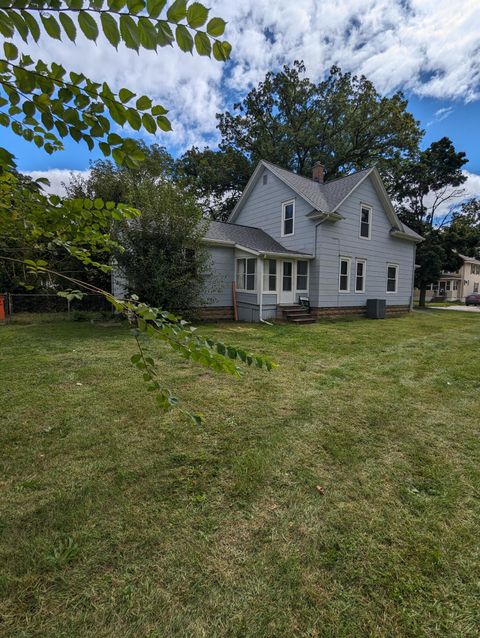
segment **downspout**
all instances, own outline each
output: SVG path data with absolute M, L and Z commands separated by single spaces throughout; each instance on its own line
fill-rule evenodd
M 326 216 L 318 222 L 315 226 L 314 241 L 314 249 L 313 253 L 314 257 L 314 261 L 316 260 L 317 256 L 317 247 L 318 231 L 318 227 L 329 218 Z M 317 292 L 320 296 L 320 266 L 318 269 L 318 284 L 319 288 Z
M 413 255 L 413 259 L 412 280 L 411 294 L 410 307 L 410 311 L 413 311 L 414 303 L 414 294 L 415 284 L 416 254 L 416 244 L 414 246 Z

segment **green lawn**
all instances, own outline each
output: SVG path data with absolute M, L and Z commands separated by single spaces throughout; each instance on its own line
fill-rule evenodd
M 27 322 L 0 327 L 0 633 L 2 637 L 76 638 L 277 638 L 478 637 L 480 618 L 480 361 L 480 317 L 434 310 L 379 322 L 363 320 L 325 322 L 303 327 L 230 324 L 201 328 L 224 340 L 273 356 L 281 366 L 271 373 L 252 370 L 240 381 L 179 361 L 167 351 L 162 362 L 164 379 L 189 406 L 206 413 L 207 425 L 199 429 L 176 413 L 162 418 L 129 359 L 134 347 L 123 327 L 71 322 Z

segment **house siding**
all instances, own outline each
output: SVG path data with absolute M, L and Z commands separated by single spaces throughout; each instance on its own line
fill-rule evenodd
M 268 176 L 267 184 L 263 184 L 263 180 L 261 175 L 233 223 L 261 228 L 287 249 L 312 254 L 314 247 L 314 225 L 311 220 L 306 218 L 306 214 L 312 211 L 312 206 L 306 202 L 274 175 L 267 170 Z M 294 235 L 282 237 L 282 203 L 291 200 L 295 200 Z
M 415 248 L 414 242 L 397 239 L 390 235 L 391 225 L 369 176 L 357 188 L 340 207 L 338 212 L 345 218 L 336 222 L 325 222 L 319 226 L 317 249 L 319 272 L 318 282 L 312 282 L 312 305 L 320 307 L 337 307 L 365 306 L 367 298 L 380 298 L 386 300 L 387 305 L 398 306 L 408 305 L 411 303 Z M 339 265 L 341 256 L 351 258 L 350 293 L 339 292 Z M 360 212 L 362 203 L 372 206 L 371 239 L 360 239 Z M 366 259 L 365 293 L 355 293 L 355 259 Z M 387 293 L 387 267 L 389 263 L 398 265 L 398 285 L 396 293 Z
M 205 278 L 204 290 L 202 294 L 204 301 L 204 305 L 212 307 L 232 307 L 232 284 L 235 274 L 235 264 L 234 260 L 235 252 L 233 247 L 208 246 L 209 256 Z

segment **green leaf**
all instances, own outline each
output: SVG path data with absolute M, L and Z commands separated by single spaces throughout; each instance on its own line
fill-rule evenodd
M 152 104 L 152 102 L 150 98 L 146 96 L 141 96 L 136 102 L 136 108 L 141 111 L 146 110 L 151 108 Z
M 145 6 L 145 4 L 144 0 L 127 0 L 127 4 L 128 10 L 129 13 L 134 15 L 138 13 L 143 10 L 144 10 Z
M 87 39 L 94 41 L 97 39 L 99 32 L 97 24 L 94 18 L 88 13 L 84 11 L 81 11 L 78 16 L 78 22 L 81 29 Z
M 121 88 L 118 94 L 120 99 L 122 103 L 126 103 L 132 99 L 134 96 L 135 98 L 135 93 L 125 88 Z
M 226 23 L 222 18 L 214 17 L 208 22 L 207 27 L 207 32 L 210 36 L 215 37 L 219 37 L 223 35 L 225 29 Z
M 22 109 L 25 114 L 29 117 L 33 117 L 36 111 L 35 104 L 31 101 L 25 101 L 22 105 Z
M 18 56 L 18 50 L 16 46 L 12 43 L 10 42 L 4 42 L 3 49 L 4 47 L 4 52 L 7 59 L 8 60 L 15 60 Z
M 61 40 L 61 32 L 60 27 L 54 16 L 47 14 L 41 14 L 41 19 L 43 24 L 46 31 L 49 36 L 55 39 Z
M 140 130 L 141 126 L 141 117 L 139 113 L 135 109 L 131 108 L 130 107 L 127 111 L 126 116 L 127 114 L 127 120 L 131 127 L 135 130 Z
M 26 42 L 28 41 L 28 31 L 29 33 L 28 27 L 23 18 L 18 12 L 14 11 L 10 13 L 9 17 L 15 28 L 20 35 L 23 41 Z
M 177 26 L 175 34 L 177 43 L 180 49 L 185 52 L 191 52 L 193 48 L 193 39 L 191 35 L 186 26 L 181 24 Z
M 158 127 L 163 131 L 167 132 L 172 130 L 171 124 L 169 120 L 164 116 L 160 116 L 156 118 L 156 119 Z
M 194 39 L 195 43 L 195 47 L 198 54 L 202 56 L 210 56 L 211 52 L 211 43 L 209 37 L 203 32 L 197 32 Z
M 120 18 L 120 30 L 121 36 L 126 46 L 131 49 L 138 51 L 140 42 L 140 37 L 137 25 L 131 17 L 127 15 L 122 15 Z
M 107 140 L 108 144 L 114 146 L 118 145 L 123 143 L 123 138 L 117 134 L 116 133 L 112 133 L 108 135 Z
M 68 14 L 64 12 L 59 12 L 59 19 L 62 26 L 69 39 L 74 43 L 76 39 L 76 28 L 73 21 Z
M 213 46 L 213 54 L 216 60 L 221 61 L 225 61 L 229 59 L 231 50 L 231 45 L 226 41 L 222 42 L 216 41 Z
M 142 46 L 146 49 L 152 50 L 156 50 L 157 46 L 157 31 L 153 23 L 149 19 L 144 17 L 140 17 L 138 21 L 138 26 L 140 37 L 140 42 Z
M 101 12 L 101 23 L 104 34 L 111 45 L 117 48 L 120 41 L 120 33 L 115 18 L 107 12 Z
M 187 0 L 175 0 L 169 8 L 167 12 L 167 16 L 168 20 L 176 23 L 182 20 L 186 17 L 186 11 Z
M 172 30 L 170 26 L 167 22 L 163 21 L 159 21 L 157 24 L 157 42 L 159 46 L 171 45 L 175 39 Z
M 188 25 L 192 28 L 197 28 L 203 25 L 206 21 L 208 17 L 209 10 L 201 4 L 197 2 L 195 2 L 189 6 L 187 12 L 187 19 Z
M 148 113 L 144 113 L 142 116 L 142 124 L 143 126 L 149 133 L 154 134 L 156 131 L 157 127 L 154 118 Z
M 82 8 L 83 4 L 83 0 L 66 0 L 66 3 L 69 8 L 73 10 L 78 10 Z
M 21 14 L 35 42 L 39 41 L 40 35 L 40 29 L 37 21 L 33 15 L 27 11 L 21 11 Z
M 161 13 L 166 3 L 166 0 L 147 0 L 147 11 L 148 15 L 152 18 L 157 18 Z
M 114 103 L 109 104 L 109 112 L 113 120 L 122 126 L 126 123 L 126 109 L 120 104 L 116 102 L 112 102 Z

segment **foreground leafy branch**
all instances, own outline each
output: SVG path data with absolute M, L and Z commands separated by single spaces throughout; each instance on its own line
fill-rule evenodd
M 202 56 L 213 56 L 218 62 L 229 59 L 231 47 L 228 42 L 220 39 L 225 29 L 225 21 L 217 17 L 209 18 L 209 10 L 197 1 L 188 5 L 187 0 L 176 0 L 172 3 L 162 0 L 18 0 L 0 0 L 0 33 L 5 39 L 0 67 L 0 126 L 9 127 L 16 134 L 44 149 L 49 154 L 63 148 L 62 140 L 66 137 L 85 142 L 91 151 L 97 145 L 104 156 L 112 156 L 116 162 L 134 169 L 145 157 L 133 140 L 124 138 L 111 130 L 111 121 L 122 127 L 127 124 L 137 131 L 143 130 L 151 134 L 171 130 L 167 109 L 144 95 L 138 96 L 127 88 L 114 92 L 107 83 L 94 82 L 81 73 L 67 70 L 58 63 L 47 64 L 19 51 L 13 39 L 18 35 L 27 45 L 44 37 L 76 42 L 79 32 L 94 43 L 101 35 L 116 50 L 120 43 L 137 52 L 141 49 L 153 50 L 176 43 L 183 52 L 195 52 Z M 14 167 L 13 156 L 0 147 L 0 166 Z

